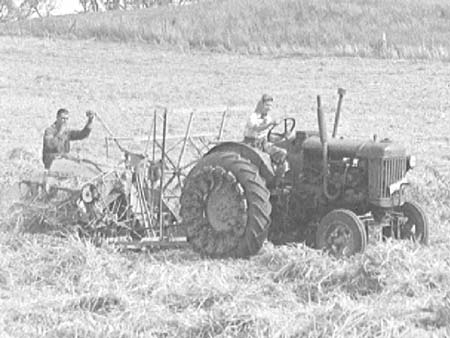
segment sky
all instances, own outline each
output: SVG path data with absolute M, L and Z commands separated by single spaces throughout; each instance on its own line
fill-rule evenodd
M 55 0 L 56 4 L 56 6 L 54 10 L 53 10 L 51 14 L 54 15 L 72 14 L 73 13 L 82 11 L 83 9 L 79 1 L 80 0 Z

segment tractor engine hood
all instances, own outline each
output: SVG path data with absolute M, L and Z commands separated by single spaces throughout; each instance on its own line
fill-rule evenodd
M 328 140 L 328 153 L 330 156 L 345 157 L 350 157 L 365 158 L 369 159 L 382 158 L 403 157 L 407 156 L 406 150 L 403 146 L 388 140 L 378 141 L 367 140 L 367 141 L 344 139 L 335 139 L 333 138 Z M 322 145 L 318 136 L 312 136 L 303 142 L 303 149 L 307 152 L 313 152 L 319 154 L 322 152 Z

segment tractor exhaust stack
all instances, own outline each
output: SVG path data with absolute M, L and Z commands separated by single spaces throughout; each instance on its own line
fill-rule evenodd
M 321 141 L 323 149 L 326 150 L 323 152 L 326 152 L 327 148 L 327 137 L 326 124 L 323 113 L 321 105 L 321 98 L 318 94 L 317 99 L 317 112 L 319 128 L 320 141 Z
M 340 116 L 341 107 L 343 99 L 343 95 L 344 96 L 346 92 L 345 89 L 341 88 L 338 88 L 338 93 L 339 97 L 338 101 L 337 108 L 335 116 L 334 126 L 333 130 L 332 137 L 335 138 L 337 134 L 338 127 Z
M 328 142 L 327 137 L 326 124 L 324 116 L 321 105 L 321 99 L 319 95 L 317 97 L 317 111 L 319 130 L 320 139 L 322 147 L 322 159 L 323 191 L 325 196 L 330 200 L 334 200 L 338 197 L 340 192 L 338 191 L 334 194 L 330 193 L 328 189 Z
M 324 181 L 324 191 L 326 191 L 326 184 L 328 173 L 328 145 L 327 138 L 326 123 L 324 117 L 324 116 L 321 105 L 321 98 L 318 94 L 317 99 L 317 111 L 318 123 L 320 139 L 322 147 L 322 160 L 323 168 L 322 166 Z

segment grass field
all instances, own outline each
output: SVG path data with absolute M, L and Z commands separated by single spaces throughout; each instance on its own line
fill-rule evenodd
M 450 56 L 450 5 L 447 0 L 337 0 L 258 0 L 227 0 L 223 1 L 206 1 L 188 6 L 168 7 L 147 10 L 66 16 L 16 22 L 0 25 L 0 35 L 29 35 L 43 37 L 61 37 L 69 39 L 90 39 L 129 42 L 142 42 L 159 45 L 171 45 L 183 50 L 197 49 L 257 54 L 285 54 L 369 56 L 387 58 L 419 58 L 448 60 Z
M 71 125 L 82 126 L 86 109 L 98 111 L 118 135 L 145 133 L 155 103 L 175 108 L 227 105 L 253 106 L 264 91 L 276 98 L 276 117 L 295 116 L 301 129 L 316 129 L 315 96 L 321 93 L 328 122 L 332 121 L 338 87 L 347 88 L 347 94 L 343 106 L 340 134 L 346 137 L 370 138 L 374 134 L 403 142 L 419 159 L 418 167 L 410 174 L 415 199 L 422 203 L 430 219 L 431 238 L 429 248 L 410 243 L 390 242 L 371 245 L 365 254 L 340 262 L 303 246 L 274 248 L 268 243 L 257 256 L 247 260 L 204 260 L 188 250 L 153 253 L 122 253 L 108 247 L 98 248 L 75 239 L 62 239 L 46 236 L 0 234 L 0 336 L 11 337 L 380 337 L 447 337 L 450 333 L 450 249 L 449 240 L 450 192 L 448 124 L 450 71 L 448 64 L 438 61 L 391 60 L 350 58 L 314 58 L 229 55 L 194 51 L 187 53 L 140 44 L 118 44 L 105 42 L 1 37 L 0 42 L 0 86 L 1 188 L 4 193 L 10 184 L 30 168 L 40 168 L 42 130 L 53 121 L 57 109 L 64 106 L 71 111 Z M 103 152 L 103 131 L 97 123 L 93 135 L 79 146 L 81 153 L 98 159 Z M 235 114 L 226 126 L 227 136 L 240 138 L 245 116 Z M 170 117 L 173 133 L 186 117 L 176 110 Z M 201 126 L 208 127 L 213 117 L 206 115 Z

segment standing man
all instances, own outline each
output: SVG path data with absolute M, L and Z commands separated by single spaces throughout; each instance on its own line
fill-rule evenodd
M 86 112 L 87 122 L 83 129 L 79 130 L 68 129 L 67 124 L 69 117 L 69 113 L 67 109 L 62 108 L 57 111 L 56 120 L 52 125 L 45 130 L 43 140 L 43 161 L 45 169 L 49 169 L 54 159 L 59 155 L 69 154 L 70 150 L 70 141 L 81 140 L 89 136 L 92 128 L 92 123 L 96 114 L 89 110 Z
M 264 94 L 258 102 L 254 112 L 249 115 L 245 128 L 244 135 L 244 142 L 269 154 L 273 162 L 279 167 L 284 167 L 286 156 L 286 150 L 282 148 L 278 147 L 267 141 L 267 133 L 270 128 L 279 124 L 279 121 L 273 121 L 269 113 L 272 109 L 273 99 L 270 95 Z

